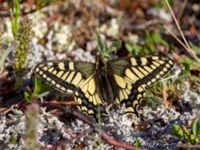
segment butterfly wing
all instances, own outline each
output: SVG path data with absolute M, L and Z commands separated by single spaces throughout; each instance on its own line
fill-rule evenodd
M 77 101 L 79 105 L 79 107 L 85 114 L 90 115 L 96 115 L 99 111 L 102 115 L 103 114 L 105 113 L 104 106 L 104 102 L 102 99 L 101 93 L 100 89 L 98 85 L 98 76 L 96 75 L 95 66 L 94 64 L 85 62 L 65 61 L 61 61 L 63 62 L 47 62 L 38 64 L 35 69 L 35 73 L 47 83 L 59 91 L 60 91 L 66 94 L 74 95 L 76 103 Z
M 157 81 L 163 76 L 171 69 L 173 65 L 173 61 L 170 58 L 161 56 L 149 56 L 149 57 L 127 58 L 121 58 L 109 61 L 107 64 L 107 70 L 108 76 L 111 80 L 110 81 L 112 86 L 113 96 L 116 102 L 120 104 L 125 104 L 126 110 L 125 108 L 125 112 L 136 112 L 137 114 L 137 109 L 143 98 L 144 92 L 146 87 L 149 86 Z

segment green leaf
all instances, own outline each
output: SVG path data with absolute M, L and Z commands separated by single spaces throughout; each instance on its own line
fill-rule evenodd
M 199 63 L 198 65 L 198 61 L 197 63 L 194 59 L 192 59 L 186 56 L 182 58 L 181 64 L 185 65 L 184 66 L 187 70 L 187 71 L 191 69 L 191 68 L 198 67 Z
M 184 136 L 183 137 L 186 142 L 192 142 L 190 140 L 191 134 L 187 128 L 183 125 L 183 128 L 182 126 Z
M 149 50 L 149 52 L 153 53 L 157 51 L 156 48 L 156 44 L 161 44 L 165 46 L 168 46 L 168 44 L 161 36 L 159 32 L 154 32 L 152 33 L 148 31 L 146 31 L 145 34 L 145 40 L 147 47 Z
M 18 140 L 17 136 L 18 135 L 12 134 L 10 138 L 9 144 L 11 144 L 16 145 L 18 142 Z
M 196 138 L 195 139 L 194 143 L 199 143 L 200 139 L 198 137 Z
M 197 118 L 193 120 L 192 125 L 192 132 L 195 137 L 197 137 L 200 133 L 200 122 L 198 118 Z
M 104 41 L 102 39 L 97 31 L 96 32 L 96 36 L 98 45 L 98 49 L 99 49 L 101 56 L 104 52 L 105 53 L 106 50 Z
M 200 54 L 200 47 L 199 47 L 195 45 L 191 42 L 189 42 L 189 44 L 193 50 L 194 49 L 197 53 L 198 54 Z
M 24 94 L 25 99 L 27 102 L 31 102 L 32 98 L 32 97 L 29 93 L 25 91 Z
M 47 85 L 42 83 L 42 80 L 36 76 L 35 78 L 34 85 L 35 83 L 34 90 L 32 96 L 34 96 L 34 97 L 42 94 L 50 90 L 50 87 Z
M 20 14 L 20 1 L 19 0 L 15 0 L 14 3 L 13 10 L 12 8 L 13 14 L 11 22 L 12 28 L 12 32 L 14 36 L 15 37 L 16 37 L 18 29 L 19 18 Z
M 153 38 L 151 34 L 149 33 L 151 32 L 146 31 L 145 34 L 145 41 L 147 46 L 151 53 L 154 49 L 155 49 L 153 41 Z
M 196 143 L 196 139 L 199 139 L 192 134 L 190 136 L 190 143 Z
M 39 94 L 41 90 L 42 84 L 42 80 L 36 76 L 34 82 L 34 90 L 33 95 L 39 95 Z
M 32 94 L 29 94 L 29 93 L 25 91 L 24 94 L 25 99 L 27 102 L 31 102 L 34 97 L 41 97 L 46 96 L 49 92 L 50 88 L 51 87 L 47 85 L 42 83 L 42 80 L 36 76 L 34 82 L 34 90 Z
M 161 45 L 168 46 L 168 44 L 161 36 L 159 32 L 154 32 L 153 34 L 152 32 L 152 36 L 153 42 L 163 44 Z
M 134 141 L 134 146 L 138 148 L 141 148 L 142 146 L 142 145 L 139 139 L 136 139 L 135 143 Z
M 150 43 L 154 42 L 153 41 L 152 34 L 150 34 L 150 32 L 146 30 L 145 33 L 145 41 L 147 42 L 148 41 Z
M 104 61 L 106 62 L 111 59 L 111 56 L 107 53 L 103 53 L 102 56 Z
M 106 49 L 106 52 L 110 53 L 111 52 L 115 51 L 115 52 L 121 47 L 122 41 L 120 40 L 115 40 L 117 41 L 113 41 L 111 45 L 110 44 L 109 48 Z
M 178 136 L 182 138 L 183 138 L 183 133 L 184 135 L 182 128 L 177 124 L 173 124 L 172 127 L 174 133 Z
M 186 142 L 191 143 L 190 138 L 191 133 L 190 133 L 188 129 L 183 125 L 182 130 L 183 128 L 183 138 Z
M 184 69 L 181 73 L 181 75 L 185 76 L 183 75 L 188 75 L 188 74 L 190 71 L 190 64 L 186 62 L 183 62 L 182 64 L 184 67 Z
M 183 133 L 188 136 L 191 134 L 187 128 L 185 128 L 187 127 L 183 125 L 182 130 L 183 128 Z
M 37 97 L 41 97 L 39 98 L 46 96 L 51 92 L 47 91 L 42 93 L 38 95 L 37 96 Z
M 130 45 L 132 44 L 126 44 L 125 46 L 127 50 L 131 52 L 133 55 L 134 56 L 136 56 L 140 54 L 144 54 L 145 50 L 145 48 L 144 47 L 139 45 L 140 44 L 136 44 Z

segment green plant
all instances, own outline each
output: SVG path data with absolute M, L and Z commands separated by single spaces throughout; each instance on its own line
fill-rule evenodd
M 159 32 L 155 32 L 151 33 L 148 31 L 146 31 L 145 34 L 145 39 L 146 45 L 150 52 L 156 52 L 156 44 L 160 44 L 166 47 L 168 47 L 168 43 L 162 38 Z
M 17 143 L 17 139 L 18 141 L 17 136 L 16 134 L 12 134 L 10 140 L 10 144 L 16 145 Z
M 144 52 L 148 50 L 145 48 L 145 47 L 138 44 L 126 44 L 125 46 L 127 50 L 133 54 L 133 56 L 137 56 L 138 55 L 146 53 Z
M 164 47 L 169 47 L 169 45 L 161 36 L 159 32 L 155 32 L 151 33 L 147 31 L 145 33 L 144 42 L 145 40 L 145 45 L 135 44 L 127 44 L 125 45 L 126 47 L 134 56 L 139 55 L 143 55 L 151 53 L 152 55 L 152 53 L 156 53 L 157 52 L 157 48 L 155 47 L 159 44 L 160 45 L 166 46 Z
M 15 40 L 16 45 L 15 60 L 15 68 L 17 75 L 22 76 L 23 76 L 24 72 L 23 72 L 24 70 L 27 66 L 27 59 L 29 44 L 31 40 L 32 36 L 31 25 L 31 21 L 27 18 L 20 21 L 19 27 Z
M 195 50 L 198 55 L 200 55 L 200 47 L 195 45 L 191 42 L 189 42 L 189 44 L 191 47 L 191 48 Z
M 99 53 L 100 51 L 100 56 L 102 56 L 104 61 L 106 61 L 110 59 L 111 59 L 110 54 L 110 53 L 115 52 L 121 47 L 121 41 L 119 40 L 113 41 L 109 47 L 107 47 L 105 43 L 100 36 L 98 32 L 96 32 L 96 36 L 98 45 Z
M 32 36 L 31 25 L 31 20 L 27 18 L 23 19 L 20 22 L 20 1 L 18 0 L 11 2 L 12 8 L 12 18 L 11 22 L 12 26 L 12 32 L 14 37 L 15 51 L 13 51 L 15 61 L 14 62 L 14 67 L 16 74 L 16 78 L 15 88 L 17 88 L 21 86 L 23 81 L 22 80 L 23 77 L 25 73 L 25 71 L 27 67 L 27 59 L 29 44 L 31 40 Z M 8 53 L 6 54 L 5 52 L 5 56 L 9 54 Z
M 27 56 L 29 44 L 32 37 L 31 24 L 32 24 L 30 19 L 26 18 L 19 21 L 20 19 L 20 2 L 19 0 L 15 0 L 13 3 L 12 10 L 12 18 L 11 22 L 12 26 L 12 31 L 15 41 L 16 50 L 15 51 L 15 66 L 16 74 L 20 76 L 24 75 L 23 74 L 23 69 L 26 68 L 27 64 Z
M 20 1 L 18 0 L 14 0 L 13 4 L 12 13 L 12 18 L 11 22 L 12 26 L 12 32 L 15 39 L 18 31 L 18 27 L 20 14 Z
M 142 145 L 139 139 L 136 139 L 135 143 L 134 141 L 134 146 L 138 148 L 141 148 L 142 146 Z
M 175 135 L 184 140 L 184 142 L 192 144 L 196 144 L 200 142 L 200 120 L 197 118 L 193 120 L 190 128 L 192 129 L 189 129 L 185 126 L 183 124 L 182 128 L 180 125 L 176 124 L 175 123 L 172 127 L 173 131 L 175 134 Z
M 43 84 L 42 80 L 40 78 L 36 77 L 35 76 L 34 85 L 34 90 L 30 95 L 29 93 L 25 91 L 24 94 L 25 100 L 28 102 L 30 102 L 34 99 L 38 97 L 42 97 L 48 94 L 50 89 L 51 89 L 47 84 Z

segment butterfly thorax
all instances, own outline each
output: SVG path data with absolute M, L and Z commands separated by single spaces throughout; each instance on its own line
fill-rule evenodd
M 107 66 L 107 61 L 104 61 L 101 57 L 97 57 L 95 65 L 96 65 L 96 70 L 98 75 L 99 85 L 101 90 L 102 96 L 104 100 L 107 104 L 112 103 L 113 103 L 113 99 L 112 90 L 109 80 L 109 78 L 107 74 L 108 69 Z

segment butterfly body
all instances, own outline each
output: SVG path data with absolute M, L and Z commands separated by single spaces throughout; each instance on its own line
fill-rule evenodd
M 145 89 L 147 87 L 159 80 L 163 76 L 172 68 L 173 62 L 170 58 L 162 56 L 148 56 L 150 57 L 121 58 L 105 61 L 100 57 L 97 58 L 95 64 L 86 62 L 76 61 L 47 62 L 38 64 L 35 69 L 36 74 L 40 77 L 46 82 L 51 85 L 58 90 L 64 93 L 73 95 L 75 97 L 75 101 L 79 103 L 79 107 L 85 114 L 90 115 L 97 116 L 97 114 L 106 115 L 105 107 L 111 103 L 115 103 L 123 105 L 126 107 L 125 112 L 137 112 L 137 109 L 142 100 Z

